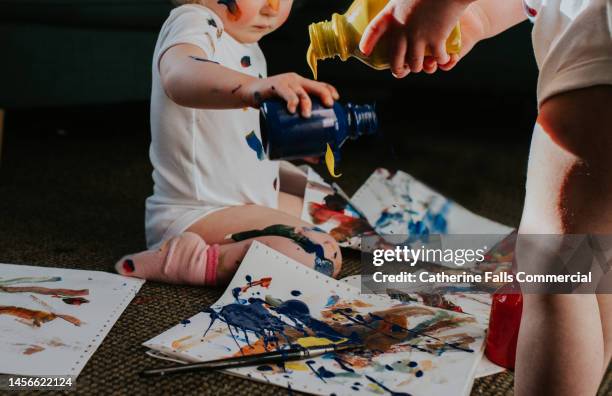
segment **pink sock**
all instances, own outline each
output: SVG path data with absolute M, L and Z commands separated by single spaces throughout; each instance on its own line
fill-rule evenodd
M 198 234 L 186 232 L 165 242 L 159 250 L 151 250 L 124 257 L 115 266 L 117 272 L 122 275 L 167 283 L 197 285 L 216 286 L 217 270 L 219 258 L 219 245 L 208 245 Z

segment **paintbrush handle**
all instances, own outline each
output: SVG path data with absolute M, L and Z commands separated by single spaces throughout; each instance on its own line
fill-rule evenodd
M 363 347 L 361 345 L 351 344 L 344 345 L 333 345 L 308 348 L 293 348 L 286 350 L 268 352 L 254 355 L 249 355 L 211 361 L 145 370 L 139 374 L 143 377 L 151 377 L 182 373 L 219 370 L 259 365 L 263 365 L 304 359 L 321 355 L 326 353 L 344 351 Z
M 262 365 L 302 359 L 309 355 L 304 350 L 300 349 L 299 350 L 277 351 L 254 355 L 240 356 L 232 358 L 176 366 L 166 367 L 155 369 L 145 370 L 141 372 L 141 377 L 146 377 L 161 376 L 180 373 L 208 371 L 219 370 L 242 367 L 257 365 Z

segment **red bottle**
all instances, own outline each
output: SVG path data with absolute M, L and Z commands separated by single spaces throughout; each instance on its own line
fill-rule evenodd
M 522 311 L 523 301 L 523 297 L 520 291 L 520 287 L 515 283 L 510 283 L 501 287 L 497 292 L 493 294 L 493 299 L 488 332 L 487 336 L 485 353 L 489 360 L 494 363 L 505 368 L 513 370 L 515 366 L 517 343 Z

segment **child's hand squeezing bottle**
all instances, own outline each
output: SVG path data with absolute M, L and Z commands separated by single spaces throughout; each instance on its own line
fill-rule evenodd
M 258 108 L 263 101 L 276 97 L 280 98 L 287 102 L 287 108 L 289 112 L 294 113 L 299 109 L 300 114 L 304 117 L 310 117 L 312 108 L 312 102 L 309 95 L 314 95 L 320 98 L 321 102 L 326 106 L 333 106 L 334 101 L 339 99 L 339 95 L 336 89 L 329 84 L 307 79 L 295 73 L 286 73 L 262 79 L 254 79 L 246 84 L 240 91 L 245 103 L 252 107 Z
M 484 38 L 484 30 L 483 21 L 476 5 L 468 6 L 475 0 L 391 0 L 379 14 L 371 21 L 364 34 L 360 43 L 360 49 L 366 55 L 371 53 L 376 45 L 383 36 L 389 36 L 390 40 L 391 62 L 391 71 L 397 78 L 402 78 L 411 73 L 417 73 L 421 71 L 428 73 L 434 73 L 438 68 L 447 71 L 457 64 L 458 60 L 471 50 L 478 41 Z M 446 40 L 458 21 L 461 26 L 461 53 L 449 55 L 446 50 Z M 425 56 L 426 49 L 430 51 L 433 56 Z

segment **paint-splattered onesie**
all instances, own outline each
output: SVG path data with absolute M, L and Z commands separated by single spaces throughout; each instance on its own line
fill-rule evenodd
M 268 161 L 262 151 L 259 123 L 259 112 L 253 108 L 232 110 L 205 110 L 182 107 L 174 102 L 166 95 L 161 82 L 158 64 L 165 51 L 175 45 L 184 43 L 198 46 L 207 54 L 207 58 L 231 69 L 257 77 L 266 77 L 266 60 L 258 44 L 241 44 L 224 31 L 222 21 L 212 10 L 200 5 L 184 5 L 173 10 L 163 26 L 159 35 L 153 58 L 153 79 L 151 103 L 151 121 L 152 139 L 150 154 L 153 167 L 154 193 L 146 201 L 146 235 L 149 248 L 157 248 L 163 241 L 180 234 L 196 221 L 213 212 L 231 206 L 254 204 L 274 208 L 278 206 L 279 170 L 278 163 Z

